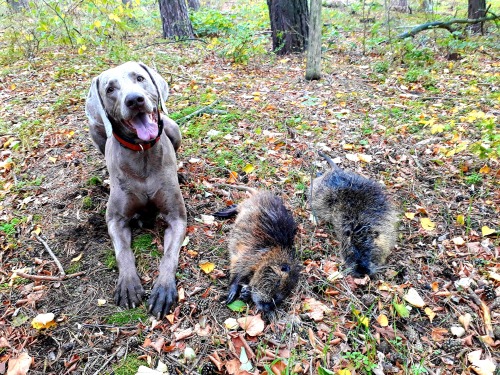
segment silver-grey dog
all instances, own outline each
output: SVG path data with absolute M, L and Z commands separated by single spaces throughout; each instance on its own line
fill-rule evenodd
M 143 63 L 129 62 L 105 71 L 93 79 L 86 103 L 86 113 L 90 123 L 90 132 L 93 142 L 104 155 L 110 178 L 110 196 L 107 204 L 106 219 L 109 234 L 113 244 L 119 270 L 118 281 L 114 297 L 117 305 L 135 308 L 141 301 L 145 293 L 136 269 L 134 256 L 131 247 L 131 220 L 143 214 L 159 213 L 168 225 L 164 235 L 164 254 L 160 263 L 158 278 L 154 284 L 148 303 L 150 313 L 158 317 L 166 315 L 177 300 L 175 276 L 180 248 L 185 235 L 186 225 L 186 210 L 179 186 L 177 172 L 176 151 L 180 145 L 181 135 L 177 124 L 166 116 L 164 101 L 168 95 L 168 85 L 160 75 Z

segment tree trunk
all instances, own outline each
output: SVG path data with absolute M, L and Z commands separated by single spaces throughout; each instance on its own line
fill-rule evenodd
M 23 9 L 27 9 L 29 4 L 28 5 L 28 0 L 7 0 L 7 2 L 10 7 L 14 12 L 18 12 L 22 10 Z
M 200 1 L 198 0 L 187 0 L 189 8 L 195 11 L 199 10 L 200 6 Z
M 319 80 L 321 77 L 321 47 L 322 27 L 321 16 L 322 0 L 311 0 L 310 5 L 310 12 L 309 37 L 307 47 L 307 57 L 306 74 L 305 76 L 306 80 Z
M 420 3 L 420 10 L 421 10 L 426 13 L 431 13 L 433 7 L 432 0 L 421 0 Z
M 391 4 L 391 9 L 403 13 L 411 13 L 411 10 L 408 3 L 408 0 L 392 0 L 390 4 Z
M 192 25 L 188 15 L 187 6 L 185 0 L 159 0 L 160 15 L 162 20 L 163 34 L 163 38 L 190 38 L 194 37 Z
M 309 14 L 308 9 L 307 0 L 267 0 L 271 24 L 273 47 L 273 51 L 279 55 L 283 55 L 296 52 L 305 52 L 309 28 L 308 23 Z
M 486 7 L 486 0 L 468 0 L 468 19 L 476 19 L 484 17 L 486 15 L 485 11 Z M 478 23 L 469 26 L 469 30 L 473 33 L 483 33 L 483 23 Z

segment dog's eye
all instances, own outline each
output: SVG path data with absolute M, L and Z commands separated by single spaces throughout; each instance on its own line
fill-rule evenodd
M 144 81 L 146 79 L 144 77 L 139 75 L 138 77 L 137 75 L 137 81 L 140 82 Z
M 106 93 L 109 94 L 113 92 L 114 91 L 114 87 L 109 87 L 106 89 Z

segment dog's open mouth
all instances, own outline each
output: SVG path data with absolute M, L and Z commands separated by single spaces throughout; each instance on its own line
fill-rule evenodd
M 154 139 L 158 136 L 158 123 L 156 110 L 151 113 L 139 113 L 131 119 L 123 122 L 131 129 L 136 132 L 138 138 L 144 141 L 150 141 Z

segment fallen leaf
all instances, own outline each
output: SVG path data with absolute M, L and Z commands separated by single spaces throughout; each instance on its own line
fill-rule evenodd
M 254 172 L 255 167 L 251 164 L 247 164 L 243 169 L 243 170 L 246 174 L 250 174 L 253 170 Z
M 490 278 L 496 281 L 500 282 L 500 274 L 496 273 L 492 271 L 490 271 L 488 275 L 489 277 Z
M 385 327 L 388 326 L 388 318 L 385 314 L 381 314 L 377 317 L 377 321 L 381 327 Z
M 224 325 L 227 329 L 231 330 L 235 330 L 238 329 L 239 326 L 237 320 L 233 318 L 229 318 L 224 321 Z
M 462 225 L 466 224 L 465 223 L 465 219 L 464 215 L 457 215 L 456 220 L 457 224 Z
M 409 303 L 414 306 L 420 308 L 425 306 L 425 302 L 424 301 L 418 293 L 416 289 L 412 288 L 409 288 L 406 294 L 403 298 Z
M 481 228 L 482 236 L 484 237 L 492 234 L 496 232 L 495 230 L 488 227 L 488 226 L 484 226 Z
M 54 321 L 55 317 L 53 313 L 47 313 L 45 314 L 39 314 L 33 319 L 31 323 L 32 327 L 39 330 L 42 329 L 46 329 L 57 325 Z
M 480 358 L 482 353 L 481 349 L 474 351 L 469 353 L 467 357 L 471 364 L 469 368 L 473 370 L 476 374 L 481 375 L 493 375 L 497 366 L 494 363 L 491 359 L 487 359 L 481 360 Z
M 321 302 L 311 297 L 304 299 L 303 310 L 307 312 L 310 317 L 315 321 L 318 322 L 318 321 L 322 321 L 325 313 L 329 314 L 332 310 L 329 308 Z
M 409 312 L 405 305 L 403 304 L 395 303 L 397 302 L 393 301 L 393 306 L 396 311 L 400 317 L 404 318 L 409 317 Z
M 448 334 L 448 330 L 446 328 L 442 328 L 436 327 L 437 328 L 432 328 L 431 332 L 431 336 L 434 341 L 439 342 L 444 340 L 444 336 Z
M 207 274 L 211 273 L 215 268 L 215 264 L 211 262 L 203 262 L 199 264 L 199 266 L 203 272 L 204 272 Z
M 360 161 L 359 160 L 359 159 L 357 154 L 346 154 L 345 156 L 348 160 L 356 162 Z
M 470 324 L 472 318 L 470 313 L 466 313 L 466 314 L 459 316 L 458 321 L 459 319 L 459 321 L 465 329 L 466 330 L 467 330 Z
M 240 326 L 248 335 L 252 336 L 256 336 L 262 333 L 265 327 L 265 323 L 262 319 L 260 314 L 254 316 L 248 316 L 237 319 L 237 321 Z
M 373 157 L 371 155 L 361 154 L 357 154 L 358 159 L 363 162 L 368 163 L 370 163 L 372 161 Z
M 465 240 L 461 237 L 456 237 L 452 239 L 453 243 L 458 246 L 461 246 L 465 244 Z
M 412 212 L 407 212 L 404 214 L 407 219 L 412 220 L 415 216 L 416 214 Z
M 253 367 L 253 366 L 246 353 L 246 351 L 244 347 L 241 347 L 240 357 L 239 359 L 241 363 L 240 368 L 238 369 L 246 371 L 251 371 Z
M 103 306 L 108 302 L 104 299 L 98 299 L 97 301 L 97 305 L 99 306 Z
M 140 365 L 135 375 L 164 375 L 164 373 L 160 371 L 155 370 L 142 365 Z
M 436 315 L 436 314 L 431 308 L 427 307 L 424 310 L 424 311 L 429 318 L 430 322 L 432 322 L 434 318 Z
M 70 263 L 76 262 L 80 261 L 83 255 L 83 252 L 81 253 L 76 257 L 72 259 L 71 259 Z
M 479 173 L 484 174 L 488 174 L 491 170 L 491 169 L 488 165 L 484 165 L 484 166 L 480 168 Z
M 227 183 L 232 184 L 236 183 L 238 178 L 238 174 L 236 172 L 232 171 L 231 171 L 229 175 L 230 175 L 228 179 L 227 178 Z
M 207 225 L 212 225 L 214 223 L 215 219 L 215 217 L 211 215 L 207 215 L 201 214 L 200 216 L 203 223 Z
M 6 375 L 26 375 L 29 370 L 32 362 L 32 358 L 26 352 L 22 352 L 17 358 L 10 358 L 8 362 L 8 370 Z
M 236 300 L 231 303 L 227 305 L 230 310 L 237 312 L 241 312 L 245 311 L 247 307 L 246 303 L 240 300 Z
M 460 326 L 452 326 L 451 328 L 450 326 L 450 331 L 452 334 L 458 338 L 462 337 L 466 332 L 464 328 Z
M 428 231 L 431 231 L 435 229 L 435 223 L 433 222 L 428 218 L 421 218 L 420 221 L 422 228 Z

